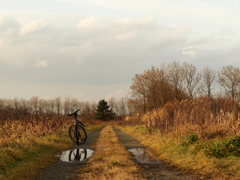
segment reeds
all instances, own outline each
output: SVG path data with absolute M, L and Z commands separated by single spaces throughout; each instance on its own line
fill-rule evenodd
M 231 102 L 226 101 L 224 105 L 220 107 L 217 102 L 209 99 L 199 99 L 195 100 L 187 100 L 170 102 L 165 105 L 161 108 L 154 110 L 148 112 L 140 116 L 133 116 L 125 118 L 125 124 L 145 124 L 149 128 L 155 128 L 159 129 L 163 133 L 172 133 L 176 135 L 186 135 L 190 133 L 197 133 L 202 137 L 200 138 L 211 139 L 217 137 L 223 137 L 231 135 L 240 135 L 240 118 L 239 113 L 230 108 L 232 108 Z M 229 107 L 225 105 L 229 103 Z

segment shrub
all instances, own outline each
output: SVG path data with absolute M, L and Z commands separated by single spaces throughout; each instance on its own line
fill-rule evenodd
M 229 140 L 218 141 L 220 142 L 215 142 L 211 141 L 211 142 L 208 146 L 205 152 L 207 154 L 205 155 L 212 156 L 218 158 L 224 158 L 233 156 L 236 157 L 240 157 L 240 136 L 236 136 L 236 137 L 228 139 Z
M 197 134 L 192 133 L 194 134 L 190 134 L 185 138 L 187 139 L 185 139 L 188 144 L 193 144 L 198 141 L 198 137 Z

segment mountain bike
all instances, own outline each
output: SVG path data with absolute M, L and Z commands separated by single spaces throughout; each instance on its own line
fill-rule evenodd
M 86 142 L 87 138 L 87 134 L 84 128 L 84 124 L 77 119 L 78 115 L 79 114 L 77 114 L 80 109 L 78 109 L 78 110 L 68 115 L 69 116 L 73 116 L 74 118 L 74 124 L 71 126 L 70 127 L 68 132 L 69 132 L 70 139 L 79 146 L 80 144 L 84 144 Z

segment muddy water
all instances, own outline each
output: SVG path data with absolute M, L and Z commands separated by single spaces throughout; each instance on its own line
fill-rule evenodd
M 148 150 L 136 140 L 131 137 L 127 134 L 118 129 L 119 128 L 114 127 L 113 128 L 118 136 L 121 143 L 125 146 L 128 151 L 132 153 L 134 157 L 137 161 L 137 162 L 142 163 L 159 163 L 159 161 L 155 158 L 152 156 L 150 156 L 149 150 Z
M 199 180 L 202 178 L 192 176 L 191 174 L 185 174 L 181 172 L 175 167 L 170 166 L 170 165 L 156 159 L 152 153 L 145 147 L 139 143 L 139 142 L 117 128 L 113 126 L 113 128 L 117 134 L 121 143 L 125 146 L 127 150 L 131 152 L 138 163 L 139 166 L 145 174 L 147 180 L 153 179 L 170 180 Z
M 136 160 L 141 163 L 159 163 L 159 161 L 151 156 L 149 154 L 145 148 L 133 148 L 128 150 L 130 152 L 131 152 Z
M 40 176 L 35 177 L 34 180 L 72 180 L 75 175 L 75 171 L 81 167 L 83 164 L 84 166 L 84 161 L 78 161 L 78 164 L 77 162 L 71 163 L 60 160 L 58 160 L 60 161 L 44 169 L 39 175 Z M 93 144 L 95 143 L 98 136 L 101 131 L 104 127 L 102 127 L 93 132 L 89 134 L 88 135 L 88 139 L 85 144 L 81 145 L 80 149 L 81 148 L 88 149 L 92 149 Z M 71 148 L 74 149 L 78 149 L 79 147 L 75 145 Z M 64 153 L 69 155 L 70 152 L 68 152 Z M 85 155 L 84 156 L 79 159 L 83 159 L 85 156 Z M 63 155 L 63 151 L 60 155 L 60 156 Z M 87 154 L 91 154 L 89 153 L 87 152 Z M 76 152 L 73 153 L 77 154 Z
M 72 149 L 65 151 L 64 150 L 60 156 L 59 154 L 59 159 L 64 162 L 78 162 L 85 161 L 90 157 L 93 155 L 94 151 L 94 150 L 86 148 L 75 148 L 77 149 Z

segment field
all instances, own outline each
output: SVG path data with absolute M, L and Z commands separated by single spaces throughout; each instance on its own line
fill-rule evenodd
M 240 130 L 239 115 L 228 109 L 230 106 L 226 102 L 222 102 L 226 107 L 218 111 L 213 112 L 212 107 L 217 105 L 212 101 L 201 99 L 197 101 L 188 100 L 172 102 L 167 104 L 161 108 L 150 111 L 144 114 L 137 114 L 129 116 L 122 120 L 116 120 L 105 122 L 97 120 L 88 120 L 84 118 L 83 121 L 87 126 L 88 133 L 99 127 L 99 125 L 110 124 L 114 124 L 123 131 L 129 134 L 151 150 L 158 158 L 172 165 L 179 167 L 182 171 L 200 174 L 207 178 L 218 179 L 240 179 L 239 171 L 240 167 Z M 39 114 L 29 112 L 21 117 L 11 116 L 7 119 L 1 120 L 0 129 L 0 179 L 21 179 L 33 177 L 44 167 L 56 161 L 55 153 L 72 146 L 68 136 L 67 129 L 73 121 L 65 116 L 57 113 L 43 113 Z M 100 146 L 105 143 L 98 142 Z M 1 113 L 2 117 L 7 114 Z M 121 151 L 115 147 L 117 152 Z M 113 142 L 115 137 L 111 137 Z

